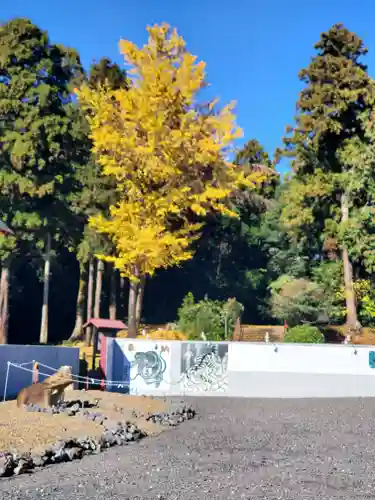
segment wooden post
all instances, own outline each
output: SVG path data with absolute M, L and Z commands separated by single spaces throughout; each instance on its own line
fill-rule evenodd
M 92 370 L 95 370 L 95 366 L 96 356 L 98 348 L 98 329 L 95 325 L 93 328 L 94 329 L 94 333 L 93 338 L 94 336 L 93 343 L 93 353 L 92 366 Z
M 84 352 L 80 361 L 80 376 L 83 377 L 87 377 L 88 368 L 88 364 L 86 359 L 86 355 Z M 86 381 L 80 381 L 79 384 L 79 389 L 83 389 L 86 387 L 85 382 Z
M 240 318 L 237 318 L 235 325 L 235 326 L 232 338 L 233 341 L 240 341 L 241 339 L 241 327 Z
M 91 256 L 89 263 L 89 275 L 88 279 L 87 302 L 87 321 L 91 320 L 93 316 L 93 300 L 94 278 L 94 261 Z M 92 329 L 89 325 L 86 330 L 86 335 L 85 337 L 87 346 L 90 346 L 92 342 Z
M 41 319 L 40 336 L 40 343 L 45 344 L 48 342 L 48 318 L 49 296 L 50 278 L 51 256 L 51 234 L 47 233 L 47 238 L 45 258 L 44 271 L 43 292 L 42 315 Z

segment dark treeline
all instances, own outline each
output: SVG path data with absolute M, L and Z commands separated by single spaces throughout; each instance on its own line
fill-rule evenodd
M 235 163 L 245 169 L 263 168 L 270 174 L 255 190 L 238 192 L 230 201 L 240 216 L 236 219 L 218 215 L 207 216 L 202 235 L 195 245 L 195 257 L 178 267 L 158 271 L 146 282 L 140 322 L 155 324 L 172 322 L 185 295 L 191 291 L 196 299 L 208 298 L 224 300 L 234 296 L 244 307 L 243 322 L 256 324 L 316 322 L 345 323 L 352 329 L 373 324 L 375 315 L 374 272 L 374 215 L 375 177 L 374 82 L 362 60 L 367 51 L 359 37 L 339 24 L 321 35 L 312 53 L 311 63 L 298 75 L 305 86 L 298 97 L 295 123 L 282 141 L 283 145 L 271 158 L 256 139 L 249 139 L 237 153 Z M 126 73 L 108 59 L 102 59 L 85 72 L 76 51 L 51 42 L 46 33 L 26 19 L 15 19 L 3 24 L 0 29 L 0 201 L 2 219 L 15 231 L 16 237 L 1 237 L 0 248 L 1 271 L 0 298 L 1 340 L 9 343 L 55 342 L 80 336 L 82 323 L 89 315 L 127 319 L 129 284 L 108 264 L 97 260 L 95 255 L 109 245 L 86 226 L 89 216 L 108 206 L 114 195 L 113 181 L 100 175 L 92 154 L 87 124 L 73 95 L 74 88 L 85 82 L 94 88 L 105 84 L 114 90 L 130 86 Z M 281 155 L 291 158 L 292 171 L 282 181 L 274 170 Z

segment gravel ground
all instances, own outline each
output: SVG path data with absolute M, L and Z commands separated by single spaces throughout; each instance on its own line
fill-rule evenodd
M 46 445 L 51 445 L 57 441 L 86 435 L 99 438 L 103 432 L 103 427 L 87 419 L 73 418 L 63 414 L 51 416 L 50 414 L 29 412 L 22 408 L 17 408 L 16 401 L 0 402 L 0 452 L 14 450 L 21 452 L 39 449 L 45 449 Z M 138 413 L 161 412 L 167 409 L 168 405 L 161 400 L 135 396 L 129 396 L 125 397 L 121 394 L 98 391 L 71 391 L 66 392 L 66 401 L 73 401 L 78 400 L 91 402 L 98 401 L 98 408 L 92 411 L 97 411 L 111 419 L 125 421 L 130 420 L 147 432 L 158 431 L 156 427 L 133 415 L 133 410 Z
M 268 400 L 217 398 L 183 398 L 197 406 L 199 416 L 155 437 L 143 440 L 138 444 L 114 448 L 98 455 L 86 457 L 81 461 L 52 466 L 30 475 L 0 480 L 0 498 L 4 500 L 13 499 L 96 500 L 157 499 L 161 500 L 194 499 L 289 499 L 293 500 L 318 499 L 375 499 L 375 447 L 371 437 L 375 435 L 375 399 L 297 400 Z
M 100 437 L 103 432 L 102 426 L 89 421 L 78 419 L 73 419 L 65 415 L 55 415 L 52 419 L 51 415 L 40 413 L 29 413 L 24 409 L 17 408 L 15 400 L 4 403 L 0 403 L 0 451 L 16 450 L 19 452 L 25 452 L 31 449 L 36 449 L 45 448 L 47 444 L 52 444 L 58 439 L 66 439 L 70 437 L 80 437 L 85 433 L 94 437 Z

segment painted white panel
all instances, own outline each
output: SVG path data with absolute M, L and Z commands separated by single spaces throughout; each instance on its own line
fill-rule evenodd
M 130 394 L 149 394 L 155 392 L 169 392 L 171 384 L 171 344 L 167 341 L 159 341 L 122 339 L 115 340 L 126 358 L 124 365 L 125 370 L 130 369 L 130 377 L 124 374 L 124 380 L 129 379 L 130 385 Z
M 364 347 L 360 346 L 344 345 L 340 346 L 320 345 L 262 344 L 240 343 L 231 343 L 229 350 L 229 371 L 310 373 L 375 375 L 375 369 L 370 367 L 369 360 L 369 351 L 375 351 L 375 347 L 368 346 Z

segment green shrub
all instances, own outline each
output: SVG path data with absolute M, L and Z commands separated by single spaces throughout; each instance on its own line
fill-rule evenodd
M 286 320 L 289 325 L 295 326 L 305 321 L 311 323 L 316 321 L 324 310 L 323 297 L 323 292 L 318 284 L 306 279 L 297 279 L 287 275 L 283 275 L 275 281 L 270 284 L 271 298 L 271 309 L 273 317 L 281 321 Z
M 316 327 L 309 325 L 301 325 L 289 329 L 285 334 L 284 338 L 284 342 L 291 343 L 311 343 L 315 344 L 320 343 L 324 343 L 324 336 L 322 332 Z
M 194 340 L 201 339 L 202 331 L 208 340 L 214 341 L 231 339 L 236 321 L 243 311 L 243 306 L 233 298 L 225 302 L 217 301 L 206 298 L 196 303 L 192 293 L 188 293 L 185 297 L 181 306 L 178 312 L 178 330 L 187 335 L 189 339 Z

